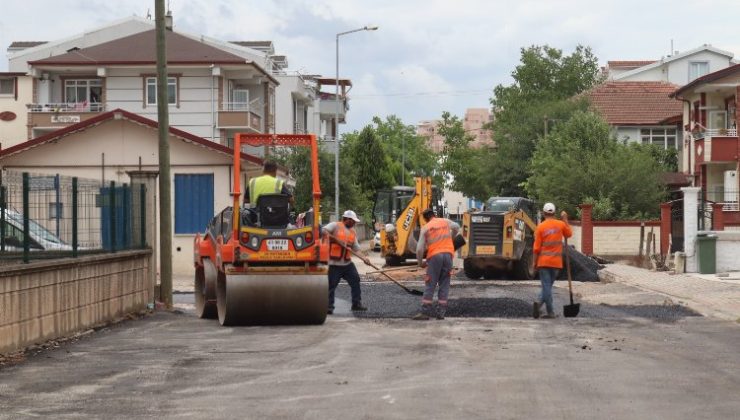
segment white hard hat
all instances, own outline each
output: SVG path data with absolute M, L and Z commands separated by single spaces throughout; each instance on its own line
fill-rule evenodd
M 543 207 L 543 212 L 547 214 L 554 214 L 556 210 L 555 206 L 553 203 L 547 202 Z
M 353 220 L 356 222 L 360 222 L 360 220 L 357 216 L 355 212 L 351 210 L 348 210 L 344 212 L 342 216 L 344 218 L 348 218 Z

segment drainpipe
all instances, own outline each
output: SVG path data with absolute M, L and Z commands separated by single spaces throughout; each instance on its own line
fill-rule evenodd
M 688 166 L 689 173 L 692 177 L 692 187 L 695 183 L 694 172 L 692 165 L 692 161 L 691 156 L 694 149 L 694 139 L 692 134 L 689 134 L 690 138 L 689 144 L 689 148 L 687 152 Z M 688 105 L 688 111 L 690 117 L 691 115 L 691 109 L 692 103 L 688 100 L 683 97 L 675 96 L 675 98 L 681 100 L 684 104 Z M 691 133 L 691 131 L 688 132 Z
M 214 78 L 217 77 L 213 74 L 215 65 L 213 64 L 210 66 L 211 70 L 211 81 L 210 85 L 211 95 L 211 117 L 212 133 L 211 140 L 215 142 L 215 113 L 214 106 L 215 108 L 214 97 Z

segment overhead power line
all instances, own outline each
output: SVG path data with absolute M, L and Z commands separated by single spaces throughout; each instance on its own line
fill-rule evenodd
M 442 91 L 411 92 L 399 93 L 364 94 L 356 94 L 351 96 L 352 99 L 379 97 L 407 97 L 430 96 L 462 96 L 488 94 L 492 93 L 492 89 L 482 89 L 478 90 L 464 90 Z

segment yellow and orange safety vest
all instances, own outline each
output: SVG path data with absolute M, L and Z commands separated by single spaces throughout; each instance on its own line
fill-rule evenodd
M 553 219 L 546 219 L 537 226 L 535 233 L 535 238 L 533 250 L 537 258 L 536 267 L 559 268 L 563 268 L 562 257 L 563 236 L 568 237 L 572 237 L 572 230 L 570 226 L 561 220 Z

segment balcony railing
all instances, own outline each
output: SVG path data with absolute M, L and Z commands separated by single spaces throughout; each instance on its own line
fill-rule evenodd
M 105 104 L 101 103 L 90 103 L 85 102 L 81 103 L 55 103 L 33 104 L 27 104 L 26 106 L 29 112 L 36 113 L 69 113 L 92 112 L 101 112 L 105 111 Z
M 220 111 L 235 112 L 250 112 L 260 117 L 264 116 L 263 115 L 263 102 L 261 98 L 257 98 L 248 102 L 223 102 Z
M 712 129 L 706 129 L 703 131 L 696 132 L 694 135 L 695 139 L 700 139 L 708 137 L 736 137 L 738 136 L 736 128 L 724 129 L 718 129 L 714 128 Z
M 707 199 L 712 202 L 723 204 L 723 211 L 740 211 L 740 207 L 738 190 L 733 188 L 715 187 L 717 188 L 711 188 L 707 190 Z
M 264 113 L 263 102 L 259 97 L 249 102 L 242 101 L 238 102 L 223 102 L 219 110 L 218 122 L 218 126 L 224 128 L 231 128 L 248 127 L 261 132 L 263 129 L 263 115 Z

